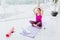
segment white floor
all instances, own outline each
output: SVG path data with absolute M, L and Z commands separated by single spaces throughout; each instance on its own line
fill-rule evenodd
M 43 19 L 42 20 L 43 20 L 43 27 L 40 32 L 38 33 L 35 38 L 29 38 L 29 37 L 26 37 L 19 34 L 20 32 L 19 32 L 23 26 L 25 28 L 28 27 L 30 24 L 29 24 L 29 20 L 34 20 L 34 16 L 31 8 L 30 11 L 28 10 L 28 8 L 27 9 L 28 11 L 23 12 L 23 14 L 20 14 L 18 13 L 18 15 L 15 14 L 15 15 L 14 14 L 9 14 L 13 16 L 5 16 L 3 15 L 3 16 L 1 16 L 2 18 L 0 18 L 0 40 L 60 40 L 60 31 L 59 30 L 60 30 L 60 14 L 57 15 L 56 17 L 54 17 L 51 15 L 51 8 L 53 10 L 52 7 L 48 6 L 47 7 L 46 6 L 42 8 L 44 9 Z M 7 38 L 5 36 L 7 32 L 8 32 L 11 27 L 14 27 L 15 29 L 14 30 L 16 31 L 11 36 L 10 38 Z M 45 30 L 43 28 L 45 27 L 46 29 Z M 8 15 L 7 13 L 6 15 Z M 25 6 L 26 7 L 26 6 Z M 28 7 L 29 7 L 29 6 Z M 31 6 L 30 6 L 31 7 Z M 33 8 L 33 7 L 32 7 Z M 49 8 L 50 7 L 50 8 Z M 26 10 L 26 9 L 25 10 Z M 29 12 L 28 11 L 29 11 Z M 4 17 L 3 16 L 4 16 Z M 2 18 L 3 18 L 3 19 Z

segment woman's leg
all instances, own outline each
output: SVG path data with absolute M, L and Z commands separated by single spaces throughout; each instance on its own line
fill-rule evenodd
M 30 21 L 30 23 L 31 23 L 34 28 L 37 23 L 36 21 Z
M 36 24 L 36 21 L 30 21 L 31 24 Z
M 37 25 L 37 26 L 42 27 L 42 22 L 38 22 Z

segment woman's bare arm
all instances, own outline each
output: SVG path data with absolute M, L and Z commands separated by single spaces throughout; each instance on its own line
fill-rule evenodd
M 41 14 L 42 16 L 44 11 L 42 10 L 41 10 Z
M 33 9 L 34 15 L 36 12 L 36 10 L 35 12 L 36 8 Z

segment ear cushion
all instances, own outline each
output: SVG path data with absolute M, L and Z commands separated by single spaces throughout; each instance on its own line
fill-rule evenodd
M 57 16 L 58 12 L 54 11 L 52 12 L 52 16 Z

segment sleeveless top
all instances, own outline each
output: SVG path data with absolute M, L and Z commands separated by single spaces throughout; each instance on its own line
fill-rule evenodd
M 37 15 L 37 12 L 36 15 L 36 21 L 38 22 L 42 22 L 42 15 Z

